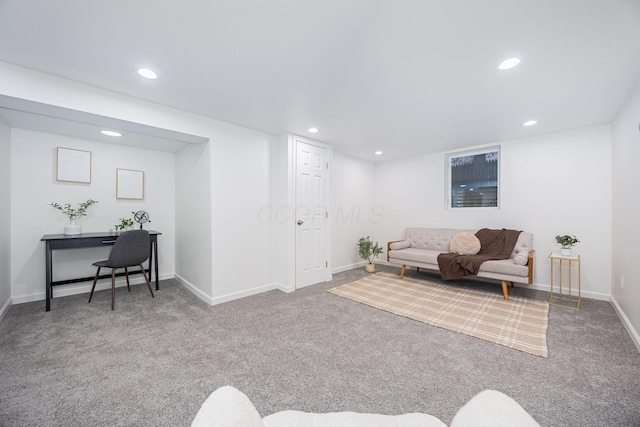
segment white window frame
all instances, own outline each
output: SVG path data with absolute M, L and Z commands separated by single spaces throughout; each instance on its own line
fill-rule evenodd
M 495 146 L 484 147 L 445 153 L 445 209 L 450 210 L 499 210 L 501 203 L 501 149 L 500 145 L 493 145 Z M 451 160 L 455 158 L 467 156 L 472 156 L 490 153 L 492 152 L 497 152 L 497 159 L 498 163 L 497 172 L 497 194 L 496 192 L 497 201 L 496 206 L 486 207 L 471 207 L 461 206 L 463 207 L 452 206 L 452 196 L 451 198 L 452 185 Z

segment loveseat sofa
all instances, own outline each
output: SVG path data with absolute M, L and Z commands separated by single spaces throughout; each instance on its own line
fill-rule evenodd
M 442 421 L 432 415 L 420 413 L 414 413 L 399 415 L 388 415 L 345 412 L 339 412 L 319 414 L 288 410 L 275 413 L 262 418 L 246 395 L 231 386 L 224 386 L 213 392 L 203 404 L 192 423 L 192 427 L 388 427 L 447 427 Z M 492 390 L 485 390 L 474 397 L 459 410 L 452 421 L 451 427 L 539 427 L 538 423 L 515 401 L 502 393 Z
M 438 254 L 451 252 L 450 245 L 453 238 L 461 233 L 475 233 L 479 230 L 470 230 L 435 228 L 407 228 L 403 240 L 388 242 L 387 249 L 387 261 L 402 266 L 400 277 L 404 277 L 407 266 L 439 271 Z M 508 259 L 486 261 L 482 263 L 476 277 L 492 279 L 501 281 L 504 298 L 508 300 L 508 281 L 513 286 L 514 282 L 532 284 L 533 280 L 534 256 L 535 252 L 532 247 L 533 239 L 533 233 L 523 231 L 519 235 L 512 251 Z

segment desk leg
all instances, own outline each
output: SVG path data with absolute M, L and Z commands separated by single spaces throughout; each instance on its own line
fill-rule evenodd
M 46 311 L 50 311 L 50 300 L 52 296 L 52 288 L 51 284 L 52 278 L 52 256 L 50 244 L 47 240 L 45 247 L 45 264 L 46 286 Z
M 154 247 L 155 257 L 155 266 L 154 264 L 155 269 L 156 289 L 157 290 L 159 290 L 159 276 L 158 257 L 158 242 L 156 241 L 153 246 Z
M 153 280 L 153 273 L 152 269 L 154 254 L 153 250 L 154 246 L 153 238 L 152 240 L 151 238 L 150 245 L 150 249 L 148 265 L 149 273 L 149 281 L 152 282 Z

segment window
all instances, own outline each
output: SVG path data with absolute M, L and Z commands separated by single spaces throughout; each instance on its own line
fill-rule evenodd
M 491 147 L 476 150 L 446 154 L 447 169 L 447 208 L 451 209 L 466 208 L 499 208 L 499 173 L 500 147 Z

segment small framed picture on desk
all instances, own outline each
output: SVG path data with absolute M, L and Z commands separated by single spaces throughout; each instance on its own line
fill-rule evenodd
M 144 200 L 144 183 L 145 179 L 144 175 L 144 171 L 125 169 L 116 169 L 116 199 L 140 200 Z

